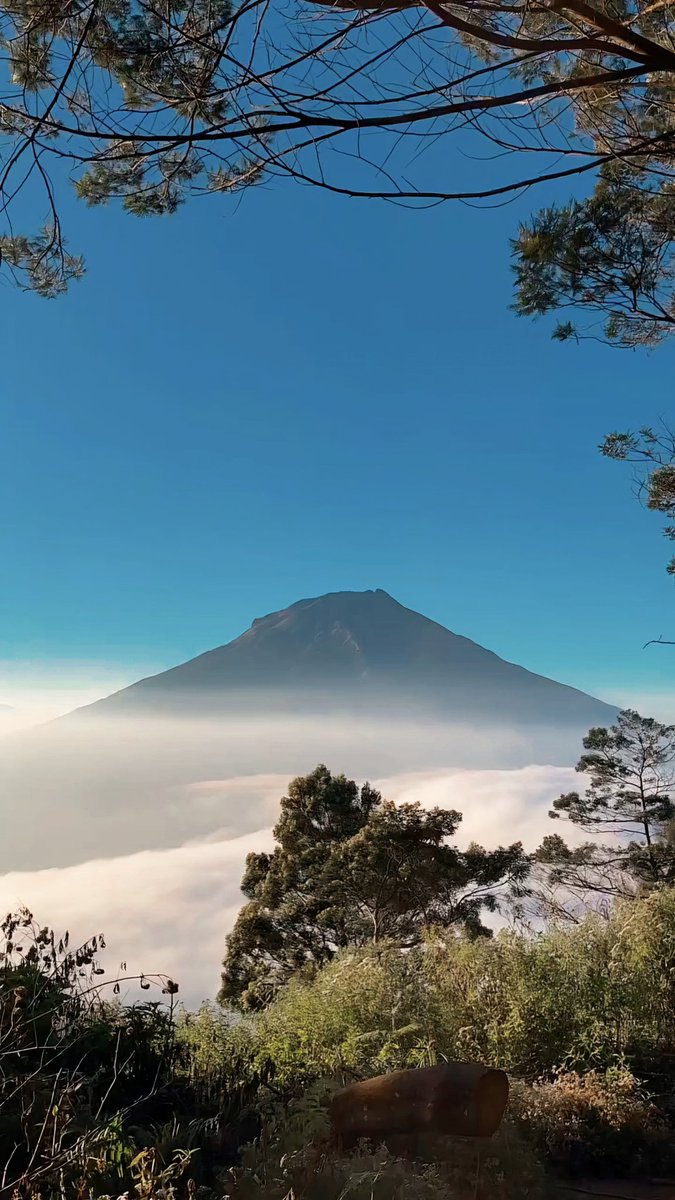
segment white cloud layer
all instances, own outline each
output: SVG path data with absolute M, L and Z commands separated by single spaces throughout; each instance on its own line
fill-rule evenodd
M 404 772 L 433 772 L 435 778 L 463 771 L 515 771 L 535 762 L 565 767 L 579 756 L 581 732 L 553 728 L 479 727 L 422 719 L 269 713 L 225 718 L 169 718 L 69 719 L 4 740 L 0 759 L 0 873 L 73 865 L 103 857 L 120 858 L 142 850 L 172 849 L 194 840 L 241 836 L 270 824 L 278 796 L 274 780 L 307 773 L 320 761 L 352 778 L 399 777 Z
M 140 677 L 152 674 L 161 668 L 138 664 L 127 665 L 76 659 L 68 660 L 40 661 L 0 659 L 0 737 L 52 720 L 79 707 L 85 706 L 130 684 Z
M 271 831 L 289 776 L 268 774 L 194 784 L 190 789 L 193 803 L 211 805 L 216 797 L 221 813 L 224 800 L 236 801 L 236 809 L 251 806 L 260 820 L 260 828 L 240 835 L 233 827 L 224 827 L 174 849 L 154 850 L 33 872 L 14 872 L 0 877 L 0 913 L 25 903 L 40 921 L 82 940 L 94 933 L 105 932 L 108 946 L 106 964 L 111 971 L 124 958 L 130 971 L 164 972 L 179 981 L 183 1002 L 192 1007 L 216 992 L 226 932 L 231 928 L 242 900 L 239 888 L 245 857 L 250 850 L 267 850 L 273 843 Z M 548 830 L 548 810 L 553 799 L 563 791 L 579 785 L 579 777 L 569 768 L 534 765 L 515 770 L 420 771 L 373 781 L 389 799 L 458 808 L 464 815 L 458 842 L 478 840 L 489 847 L 519 839 L 532 849 Z

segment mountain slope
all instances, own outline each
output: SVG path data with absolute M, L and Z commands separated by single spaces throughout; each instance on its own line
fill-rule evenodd
M 381 590 L 365 592 L 341 592 L 297 602 L 288 608 L 255 620 L 249 630 L 233 641 L 156 676 L 141 681 L 79 712 L 93 716 L 147 712 L 208 713 L 233 707 L 274 708 L 280 703 L 295 710 L 323 708 L 414 711 L 444 717 L 530 721 L 536 724 L 570 723 L 586 727 L 613 719 L 615 709 L 583 693 L 507 662 L 488 650 L 405 607 Z
M 0 744 L 0 871 L 46 867 L 182 844 L 193 838 L 239 836 L 271 825 L 275 817 L 263 797 L 271 787 L 279 797 L 288 778 L 325 761 L 332 770 L 370 779 L 417 771 L 522 767 L 535 763 L 569 766 L 578 758 L 581 737 L 591 725 L 612 723 L 616 710 L 592 697 L 516 666 L 378 592 L 340 592 L 300 602 L 254 622 L 250 629 L 234 641 L 48 724 Z M 273 785 L 252 783 L 255 776 L 279 777 Z

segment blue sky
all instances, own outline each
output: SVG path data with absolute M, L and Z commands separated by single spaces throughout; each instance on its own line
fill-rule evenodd
M 0 480 L 2 499 L 1 658 L 8 692 L 29 678 L 95 688 L 179 661 L 239 634 L 255 617 L 307 596 L 344 588 L 383 587 L 402 601 L 521 664 L 597 692 L 634 696 L 670 691 L 674 651 L 641 645 L 650 637 L 675 635 L 673 596 L 659 520 L 641 509 L 631 494 L 630 470 L 603 460 L 596 449 L 604 433 L 669 416 L 674 350 L 622 354 L 591 343 L 577 347 L 550 342 L 548 327 L 512 315 L 508 239 L 519 219 L 546 198 L 542 192 L 489 212 L 451 205 L 417 213 L 383 204 L 342 200 L 287 183 L 252 190 L 235 205 L 215 198 L 196 202 L 173 218 L 144 221 L 70 202 L 66 216 L 72 244 L 87 255 L 89 275 L 64 299 L 47 302 L 0 287 L 0 314 L 4 338 Z

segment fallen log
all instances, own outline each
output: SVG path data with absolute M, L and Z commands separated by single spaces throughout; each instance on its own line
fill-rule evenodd
M 427 1134 L 468 1138 L 490 1138 L 500 1126 L 508 1099 L 509 1083 L 505 1072 L 475 1063 L 450 1062 L 431 1067 L 398 1071 L 354 1083 L 333 1095 L 329 1111 L 331 1126 L 341 1149 L 351 1149 L 361 1140 L 389 1144 L 391 1138 L 406 1137 L 412 1139 Z

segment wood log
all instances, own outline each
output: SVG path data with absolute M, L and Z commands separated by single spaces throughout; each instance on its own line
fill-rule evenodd
M 450 1062 L 431 1067 L 398 1071 L 352 1084 L 335 1094 L 330 1105 L 330 1121 L 339 1145 L 346 1149 L 353 1148 L 361 1138 L 376 1143 L 386 1142 L 393 1136 L 406 1135 L 412 1138 L 425 1134 L 478 1138 L 490 1138 L 499 1128 L 507 1103 L 509 1091 L 508 1078 L 504 1072 L 475 1063 Z

